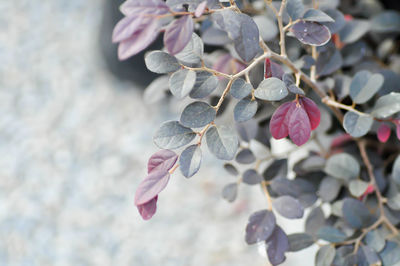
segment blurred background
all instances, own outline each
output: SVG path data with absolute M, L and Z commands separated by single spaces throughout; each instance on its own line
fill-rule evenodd
M 223 185 L 234 180 L 223 171 L 222 163 L 206 155 L 203 167 L 193 179 L 187 181 L 178 171 L 173 176 L 167 189 L 160 194 L 157 213 L 152 220 L 145 222 L 141 219 L 133 203 L 135 188 L 145 176 L 148 157 L 157 150 L 152 141 L 152 135 L 162 121 L 178 118 L 178 114 L 167 99 L 161 104 L 146 105 L 142 100 L 143 86 L 153 77 L 144 75 L 144 69 L 135 67 L 128 63 L 118 64 L 116 60 L 116 46 L 111 45 L 111 31 L 119 15 L 116 8 L 121 1 L 103 0 L 1 0 L 0 6 L 0 265 L 11 266 L 85 266 L 98 265 L 137 266 L 156 265 L 173 266 L 204 265 L 266 265 L 264 247 L 247 246 L 244 241 L 244 231 L 248 217 L 252 212 L 265 208 L 266 200 L 258 188 L 241 186 L 238 199 L 233 205 L 223 200 L 220 195 Z M 285 265 L 298 264 L 298 258 L 302 257 L 303 265 L 312 265 L 313 257 L 300 252 L 290 257 Z M 287 233 L 302 231 L 302 221 L 290 225 Z M 305 252 L 315 252 L 315 246 Z

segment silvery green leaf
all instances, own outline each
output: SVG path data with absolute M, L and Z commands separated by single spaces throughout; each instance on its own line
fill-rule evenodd
M 311 234 L 311 235 L 315 235 L 317 233 L 318 229 L 324 225 L 325 221 L 325 219 L 324 214 L 321 208 L 322 207 L 317 207 L 312 210 L 311 211 L 306 219 L 305 226 L 305 232 Z
M 222 160 L 231 160 L 235 157 L 239 142 L 234 130 L 231 128 L 224 126 L 213 126 L 208 129 L 206 133 L 206 137 L 207 145 L 211 153 L 215 155 L 218 158 Z
M 370 27 L 370 25 L 369 21 L 365 20 L 358 19 L 354 19 L 350 21 L 347 21 L 345 26 L 339 31 L 340 38 L 342 42 L 347 44 L 352 43 L 358 40 L 369 31 Z
M 353 137 L 360 137 L 366 135 L 371 128 L 373 121 L 372 117 L 368 116 L 360 115 L 351 111 L 349 111 L 345 114 L 343 122 L 343 126 L 347 133 L 348 133 Z
M 234 176 L 237 176 L 239 173 L 236 167 L 229 163 L 225 163 L 224 165 L 224 169 L 230 174 Z
M 383 33 L 387 33 L 392 32 L 399 33 L 400 31 L 400 13 L 396 11 L 392 10 L 390 10 L 381 13 L 375 16 L 371 19 L 371 30 L 375 32 Z
M 364 181 L 356 179 L 357 180 L 354 180 L 350 181 L 349 185 L 349 189 L 351 194 L 356 197 L 360 197 L 366 190 L 368 186 L 368 183 Z
M 318 194 L 321 199 L 326 202 L 329 202 L 335 199 L 338 195 L 341 188 L 342 184 L 338 179 L 327 176 L 321 182 L 319 186 Z
M 377 252 L 381 252 L 384 247 L 386 243 L 384 237 L 379 230 L 373 230 L 369 232 L 368 232 L 365 237 L 364 239 L 367 245 Z
M 308 234 L 304 233 L 293 233 L 295 234 L 288 235 L 289 245 L 290 246 L 289 251 L 294 252 L 299 251 L 306 248 L 310 246 L 315 242 L 312 236 Z
M 315 265 L 318 266 L 331 266 L 332 263 L 335 257 L 335 249 L 333 246 L 329 245 L 323 245 L 318 251 L 315 258 Z
M 320 22 L 334 22 L 334 19 L 333 19 L 328 15 L 322 11 L 317 9 L 310 9 L 306 10 L 303 16 L 303 19 L 307 21 Z
M 288 86 L 288 89 L 291 93 L 296 94 L 303 95 L 304 97 L 305 93 L 304 90 L 303 90 L 294 84 L 290 84 L 292 85 Z
M 396 159 L 393 165 L 392 173 L 392 177 L 395 183 L 398 183 L 396 184 L 400 185 L 400 154 Z
M 154 136 L 153 140 L 156 145 L 161 148 L 166 149 L 175 149 L 183 146 L 191 142 L 195 138 L 196 134 L 189 128 L 183 126 L 177 121 L 169 121 L 164 123 L 163 123 Z
M 364 70 L 357 73 L 354 77 L 351 83 L 350 88 L 350 95 L 353 101 L 358 104 L 364 103 L 371 99 L 376 92 L 381 88 L 384 82 L 384 76 L 378 73 L 373 74 L 368 71 Z
M 253 169 L 247 169 L 243 174 L 242 179 L 243 183 L 250 185 L 260 184 L 261 183 L 263 179 L 262 176 Z
M 212 26 L 205 30 L 202 35 L 202 39 L 205 44 L 217 46 L 222 46 L 228 44 L 232 42 L 232 38 L 231 40 L 226 32 L 213 26 Z
M 214 120 L 216 116 L 216 110 L 211 106 L 208 103 L 202 102 L 197 101 L 186 106 L 181 115 L 180 120 L 181 124 L 187 127 L 193 128 L 197 128 L 205 126 Z
M 272 77 L 262 81 L 258 87 L 255 91 L 254 96 L 259 99 L 263 100 L 272 101 L 279 101 L 286 97 L 288 95 L 288 91 L 284 82 L 277 78 Z
M 292 19 L 294 21 L 302 17 L 305 8 L 303 3 L 302 0 L 287 0 L 286 9 L 287 12 Z
M 275 199 L 272 204 L 275 210 L 280 214 L 285 217 L 289 219 L 298 219 L 303 217 L 304 211 L 303 207 L 302 206 L 298 200 L 290 196 L 282 196 L 280 197 Z
M 400 261 L 400 246 L 398 243 L 391 241 L 387 241 L 386 245 L 382 252 L 379 253 L 379 254 L 382 259 L 383 265 L 395 266 L 399 265 Z
M 168 87 L 168 83 L 169 77 L 165 75 L 157 78 L 152 81 L 146 88 L 143 95 L 143 99 L 145 103 L 152 104 L 157 102 L 163 99 L 167 95 Z
M 190 95 L 191 98 L 198 99 L 204 98 L 210 95 L 218 86 L 218 78 L 212 74 L 206 71 L 198 71 L 200 72 L 196 72 L 196 80 L 193 88 L 189 95 Z
M 200 148 L 199 145 L 195 144 L 188 147 L 181 154 L 179 159 L 180 169 L 183 175 L 188 178 L 193 176 L 193 175 L 197 173 L 200 167 L 202 159 L 202 153 Z
M 185 69 L 181 69 L 171 75 L 169 81 L 169 86 L 172 94 L 179 99 L 181 99 L 188 95 L 192 89 L 195 83 L 196 77 L 196 72 L 189 70 Z
M 180 65 L 175 57 L 165 52 L 161 51 L 154 51 L 147 53 L 145 56 L 145 63 L 147 68 L 151 71 L 160 74 L 174 72 L 180 69 Z
M 397 93 L 393 92 L 391 93 L 381 97 L 377 100 L 373 109 L 372 114 L 374 117 L 381 118 L 386 118 L 396 113 L 400 112 L 400 93 Z
M 259 43 L 259 30 L 256 24 L 251 17 L 245 14 L 241 13 L 239 14 L 240 26 L 240 33 L 237 38 L 234 39 L 234 46 L 236 51 L 240 57 L 242 59 L 246 62 L 251 61 L 261 50 Z
M 246 233 L 245 237 L 246 243 L 250 245 L 259 242 L 267 240 L 273 232 L 276 226 L 276 222 L 275 215 L 271 211 L 267 210 L 262 210 L 254 213 L 250 216 L 249 221 L 246 227 Z
M 238 99 L 241 99 L 249 95 L 253 89 L 253 86 L 249 83 L 244 80 L 244 79 L 239 78 L 234 81 L 231 86 L 230 93 L 232 96 Z
M 335 20 L 334 22 L 330 22 L 324 23 L 323 24 L 328 27 L 332 35 L 333 34 L 334 34 L 341 30 L 345 25 L 346 23 L 346 21 L 343 14 L 338 10 L 336 9 L 328 9 L 323 11 L 328 15 Z
M 204 49 L 204 45 L 203 42 L 199 36 L 195 33 L 194 34 L 193 32 L 191 41 L 187 44 L 183 50 L 175 55 L 176 58 L 183 63 L 187 65 L 195 65 L 200 63 L 203 56 Z
M 353 179 L 358 177 L 360 172 L 360 166 L 356 159 L 352 156 L 346 153 L 340 153 L 332 156 L 328 159 L 324 169 L 325 172 L 330 175 L 337 178 L 346 180 L 351 179 Z
M 249 120 L 256 114 L 258 106 L 258 104 L 256 100 L 252 100 L 250 97 L 246 97 L 238 102 L 235 106 L 234 111 L 234 115 L 235 121 L 239 122 L 243 122 Z
M 222 197 L 228 201 L 228 202 L 232 202 L 236 199 L 237 195 L 237 191 L 238 187 L 237 183 L 230 183 L 225 186 L 222 191 Z
M 329 226 L 321 226 L 323 227 L 319 228 L 317 234 L 318 238 L 334 243 L 343 241 L 347 238 L 345 234 L 341 231 L 336 228 Z
M 353 198 L 345 198 L 343 202 L 342 211 L 344 220 L 353 228 L 358 229 L 364 228 L 369 226 L 373 224 L 376 220 L 376 219 L 370 212 L 363 202 Z
M 236 157 L 236 161 L 241 164 L 248 164 L 253 163 L 256 159 L 254 155 L 250 149 L 243 149 L 238 153 Z
M 260 33 L 260 35 L 264 41 L 271 41 L 275 38 L 278 33 L 278 29 L 276 23 L 270 19 L 266 16 L 259 15 L 254 17 L 253 16 L 254 21 L 257 25 L 259 29 Z

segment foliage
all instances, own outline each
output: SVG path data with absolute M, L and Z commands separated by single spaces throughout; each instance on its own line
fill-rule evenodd
M 398 265 L 400 261 L 400 238 L 399 234 L 400 214 L 400 80 L 398 64 L 392 62 L 396 56 L 391 53 L 399 46 L 393 41 L 400 35 L 400 14 L 383 8 L 377 0 L 362 1 L 291 0 L 271 1 L 232 0 L 228 1 L 208 0 L 127 0 L 120 8 L 125 17 L 115 26 L 113 41 L 119 43 L 118 55 L 122 61 L 144 50 L 164 31 L 164 50 L 148 52 L 144 58 L 149 71 L 165 75 L 155 80 L 145 92 L 146 99 L 153 102 L 161 99 L 167 85 L 174 98 L 194 100 L 184 108 L 179 120 L 165 122 L 154 134 L 154 143 L 162 149 L 151 157 L 148 164 L 148 175 L 138 187 L 134 202 L 143 218 L 148 220 L 155 214 L 158 195 L 166 187 L 172 173 L 179 168 L 186 179 L 194 176 L 201 167 L 205 139 L 209 150 L 216 158 L 227 161 L 224 166 L 228 174 L 238 177 L 237 182 L 227 184 L 222 190 L 222 197 L 232 203 L 237 197 L 238 186 L 242 184 L 260 187 L 267 200 L 267 205 L 251 215 L 245 230 L 245 241 L 250 245 L 263 242 L 270 262 L 275 266 L 284 262 L 286 253 L 299 251 L 315 244 L 320 246 L 315 258 L 315 265 Z M 277 223 L 276 215 L 291 219 L 303 218 L 305 213 L 305 229 L 289 235 Z M 289 137 L 296 146 L 284 155 L 271 152 L 270 136 L 277 140 Z M 287 158 L 301 146 L 307 148 L 308 156 L 299 160 L 289 169 Z M 233 110 L 234 124 L 217 119 L 224 110 Z M 209 96 L 218 96 L 218 101 L 212 105 Z M 221 108 L 229 100 L 232 109 Z M 329 139 L 330 143 L 321 143 L 321 139 Z M 214 51 L 206 54 L 205 47 Z

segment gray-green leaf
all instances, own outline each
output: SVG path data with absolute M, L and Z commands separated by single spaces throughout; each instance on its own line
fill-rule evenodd
M 192 89 L 195 83 L 196 79 L 196 72 L 195 72 L 191 70 L 184 69 L 182 69 L 172 74 L 169 80 L 169 86 L 172 94 L 179 99 L 181 99 L 188 95 Z
M 326 246 L 322 246 L 318 251 L 315 258 L 315 265 L 318 266 L 330 266 L 332 263 L 334 259 L 335 255 L 336 252 L 334 247 L 330 245 L 324 245 Z
M 154 136 L 153 140 L 156 145 L 161 148 L 166 149 L 175 149 L 183 146 L 191 142 L 195 138 L 196 134 L 189 128 L 183 126 L 177 121 L 169 121 L 164 123 L 163 123 Z
M 328 159 L 324 169 L 325 172 L 330 175 L 337 178 L 346 180 L 350 179 L 357 178 L 360 172 L 360 166 L 356 159 L 352 156 L 346 153 L 339 153 L 341 154 L 336 154 L 332 156 Z
M 202 159 L 202 153 L 200 148 L 199 145 L 191 145 L 184 150 L 180 156 L 179 165 L 180 163 L 180 169 L 183 175 L 188 178 L 193 176 L 193 175 L 197 173 L 200 167 Z
M 344 117 L 343 126 L 347 133 L 348 133 L 353 137 L 359 137 L 363 136 L 368 133 L 373 123 L 373 121 L 372 117 L 368 116 L 362 116 L 356 113 L 350 111 L 346 113 Z
M 288 95 L 288 91 L 284 82 L 277 78 L 273 77 L 272 77 L 262 81 L 258 87 L 255 91 L 254 96 L 262 100 L 273 101 L 279 101 L 286 97 Z
M 253 86 L 249 83 L 248 83 L 244 80 L 239 78 L 234 81 L 231 86 L 230 93 L 232 96 L 238 99 L 241 99 L 245 97 L 250 94 L 253 89 Z
M 204 46 L 203 42 L 199 36 L 193 32 L 191 41 L 187 44 L 183 50 L 174 56 L 178 59 L 178 60 L 185 64 L 194 65 L 200 63 L 201 60 L 203 56 Z
M 294 252 L 299 251 L 306 248 L 310 246 L 314 243 L 314 240 L 312 236 L 308 234 L 304 233 L 297 233 L 289 235 L 288 234 L 288 238 L 290 247 L 289 251 Z
M 377 73 L 373 74 L 366 70 L 362 70 L 355 75 L 351 83 L 350 88 L 350 95 L 352 99 L 355 103 L 360 104 L 367 102 L 382 86 L 384 82 L 384 78 L 382 74 Z
M 195 99 L 199 99 L 204 98 L 210 95 L 218 86 L 218 78 L 212 74 L 206 71 L 198 71 L 196 76 L 196 80 L 193 88 L 191 92 L 190 93 L 190 97 Z
M 372 112 L 372 115 L 378 118 L 386 118 L 398 112 L 400 112 L 400 93 L 397 93 L 393 92 L 391 93 L 383 96 L 379 98 L 376 102 Z
M 239 144 L 237 135 L 236 135 L 234 130 L 228 127 L 224 126 L 211 126 L 206 133 L 206 137 L 207 145 L 211 153 L 215 155 L 218 158 L 224 160 L 232 160 L 235 156 Z
M 252 100 L 251 98 L 245 98 L 241 100 L 235 105 L 234 112 L 234 117 L 235 121 L 239 122 L 243 122 L 248 120 L 252 118 L 256 113 L 257 112 L 258 104 L 256 100 Z
M 349 189 L 351 194 L 356 197 L 360 197 L 366 190 L 368 186 L 368 183 L 364 181 L 356 179 L 357 180 L 352 180 L 349 184 Z
M 205 126 L 214 120 L 216 116 L 216 110 L 211 106 L 207 103 L 198 101 L 190 104 L 184 109 L 181 115 L 180 120 L 181 124 L 187 127 L 193 128 L 197 128 Z
M 154 51 L 147 53 L 145 56 L 145 63 L 147 68 L 151 71 L 160 74 L 168 73 L 177 71 L 180 67 L 179 63 L 175 57 L 165 52 L 161 51 Z

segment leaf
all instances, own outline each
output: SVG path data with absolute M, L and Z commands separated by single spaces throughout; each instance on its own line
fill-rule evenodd
M 204 50 L 204 45 L 202 39 L 195 33 L 193 33 L 190 41 L 183 49 L 183 50 L 176 54 L 175 57 L 180 61 L 187 65 L 195 65 L 200 63 L 203 56 Z
M 393 179 L 399 186 L 400 184 L 400 154 L 396 159 L 393 165 L 392 173 Z
M 347 21 L 345 26 L 341 29 L 339 33 L 341 42 L 345 43 L 347 44 L 352 43 L 358 40 L 368 32 L 370 28 L 370 23 L 366 20 L 356 19 L 352 19 L 354 20 Z
M 278 32 L 278 28 L 276 24 L 273 20 L 266 16 L 262 15 L 257 15 L 253 17 L 252 17 L 255 23 L 256 23 L 260 33 L 260 35 L 264 41 L 271 41 L 277 36 Z
M 335 20 L 333 19 L 328 15 L 322 11 L 317 9 L 309 9 L 304 13 L 303 18 L 303 20 L 307 21 L 318 22 L 322 23 L 323 22 L 334 22 Z
M 141 216 L 144 220 L 150 220 L 155 213 L 157 208 L 156 202 L 157 203 L 158 196 L 157 196 L 155 197 L 149 201 L 141 205 L 138 205 L 137 207 L 139 212 Z
M 284 254 L 289 250 L 289 243 L 288 238 L 284 231 L 278 226 L 276 226 L 272 234 L 267 241 L 267 250 L 268 258 L 270 262 L 272 265 L 276 265 L 280 264 L 285 261 L 286 258 Z
M 277 78 L 273 77 L 272 77 L 262 81 L 257 88 L 254 93 L 254 96 L 259 99 L 269 101 L 279 101 L 286 97 L 288 95 L 288 91 L 284 82 Z
M 399 141 L 400 139 L 400 122 L 398 122 L 396 126 L 396 134 Z
M 390 10 L 381 13 L 375 16 L 371 19 L 371 30 L 375 32 L 382 33 L 388 33 L 392 32 L 399 33 L 400 31 L 400 13 L 396 11 L 392 10 Z
M 290 115 L 295 108 L 297 103 L 293 102 L 286 102 L 276 109 L 276 110 L 271 118 L 269 126 L 270 131 L 272 135 L 275 139 L 281 139 L 287 137 L 289 133 L 288 128 L 288 124 Z
M 342 211 L 344 220 L 353 228 L 359 229 L 364 228 L 373 224 L 376 219 L 375 218 L 369 211 L 367 207 L 360 201 L 352 198 L 345 198 L 343 202 L 343 204 Z
M 236 130 L 238 133 L 241 139 L 246 142 L 249 142 L 257 136 L 258 130 L 259 129 L 258 122 L 254 120 L 248 120 L 248 121 L 240 123 L 236 123 Z
M 158 131 L 155 134 L 153 140 L 156 145 L 161 148 L 166 149 L 175 149 L 183 146 L 191 142 L 195 138 L 196 134 L 189 128 L 183 126 L 176 121 L 170 121 L 162 124 Z
M 361 180 L 355 179 L 357 180 L 354 180 L 350 181 L 349 186 L 349 190 L 352 195 L 356 197 L 358 197 L 362 196 L 367 189 L 369 184 L 368 183 Z
M 290 196 L 281 196 L 273 201 L 273 206 L 278 213 L 285 217 L 289 219 L 298 219 L 303 217 L 304 211 L 303 207 L 302 206 L 298 200 Z
M 386 242 L 384 237 L 382 235 L 379 230 L 372 230 L 367 233 L 364 239 L 367 245 L 373 249 L 374 251 L 378 252 L 382 251 L 385 246 Z
M 287 0 L 286 9 L 286 10 L 288 14 L 292 19 L 294 21 L 302 17 L 305 8 L 303 3 L 302 0 Z
M 232 40 L 231 40 L 226 32 L 220 29 L 213 26 L 212 26 L 203 32 L 202 37 L 203 42 L 208 45 L 220 46 L 228 44 L 232 42 Z
M 391 128 L 387 125 L 385 123 L 381 123 L 379 127 L 377 132 L 377 136 L 380 142 L 385 143 L 387 142 L 390 137 L 391 133 Z
M 357 41 L 357 42 L 347 45 L 341 50 L 342 55 L 343 59 L 343 66 L 350 66 L 354 65 L 362 60 L 362 58 L 366 55 L 367 51 L 367 46 L 365 42 L 361 41 Z
M 318 229 L 324 225 L 325 221 L 324 213 L 323 212 L 321 208 L 322 207 L 315 207 L 310 213 L 306 219 L 305 226 L 305 232 L 311 234 L 311 235 L 315 235 L 317 233 Z
M 222 193 L 222 197 L 228 201 L 228 202 L 232 202 L 236 199 L 237 195 L 237 183 L 230 183 L 223 188 Z
M 256 159 L 254 155 L 250 149 L 243 149 L 238 153 L 236 157 L 236 161 L 241 164 L 248 164 L 253 163 Z
M 361 245 L 361 249 L 359 249 L 358 253 L 360 259 L 361 253 L 363 256 L 363 263 L 365 263 L 367 265 L 381 265 L 381 261 L 376 252 L 369 247 L 367 246 Z
M 145 56 L 145 63 L 147 68 L 151 71 L 160 74 L 174 72 L 180 69 L 180 66 L 176 58 L 167 53 L 160 51 L 154 51 L 147 53 Z
M 243 174 L 243 175 L 242 179 L 243 183 L 250 185 L 254 185 L 262 183 L 263 177 L 253 169 L 247 169 Z
M 139 30 L 139 31 L 146 27 L 146 26 L 152 22 L 152 19 L 141 16 L 139 16 L 133 15 L 135 16 L 131 16 L 125 17 L 117 23 L 113 31 L 112 40 L 113 43 L 117 43 L 130 38 L 133 34 Z
M 316 68 L 318 76 L 326 76 L 331 74 L 335 72 L 341 68 L 343 64 L 343 62 L 341 54 L 339 50 L 333 49 L 328 49 L 327 51 L 320 53 L 316 63 Z
M 237 13 L 229 9 L 223 9 L 223 10 L 216 12 L 214 12 L 211 16 L 212 20 L 223 30 L 227 32 L 230 38 L 233 40 L 237 39 L 240 36 L 241 32 L 241 16 Z M 257 42 L 258 44 L 258 39 Z
M 321 199 L 326 202 L 330 202 L 335 199 L 336 199 L 338 195 L 341 188 L 341 183 L 338 179 L 327 176 L 321 182 L 319 186 L 318 194 Z
M 341 231 L 336 228 L 329 226 L 321 226 L 323 227 L 319 228 L 317 234 L 318 238 L 328 241 L 332 243 L 342 242 L 343 241 L 347 238 L 345 234 Z
M 193 88 L 189 95 L 190 95 L 191 98 L 198 99 L 204 98 L 210 95 L 218 86 L 218 78 L 210 73 L 206 71 L 198 71 L 200 72 L 196 72 L 196 80 Z
M 296 84 L 292 84 L 288 86 L 288 90 L 292 93 L 294 94 L 298 94 L 304 96 L 305 94 L 305 92 L 300 88 L 295 85 Z
M 400 260 L 400 247 L 398 243 L 390 241 L 387 241 L 386 245 L 382 252 L 379 254 L 382 259 L 383 265 L 393 266 L 398 265 L 398 264 Z
M 235 166 L 233 166 L 233 165 L 229 163 L 225 163 L 224 165 L 224 169 L 230 174 L 234 176 L 237 176 L 239 173 Z
M 211 153 L 215 155 L 218 158 L 222 160 L 232 160 L 234 157 L 238 148 L 238 144 L 239 144 L 237 136 L 231 128 L 225 126 L 221 126 L 217 127 L 215 126 L 211 126 L 206 133 L 206 137 L 207 145 Z
M 352 156 L 346 153 L 339 153 L 341 154 L 336 154 L 330 157 L 329 158 L 325 166 L 324 171 L 328 174 L 336 178 L 345 180 L 357 178 L 359 176 L 360 170 L 360 166 L 356 159 Z
M 207 6 L 207 1 L 204 1 L 198 5 L 194 14 L 197 18 L 201 16 L 204 12 Z
M 300 101 L 304 108 L 308 116 L 310 121 L 311 129 L 312 130 L 316 129 L 320 123 L 321 118 L 321 114 L 319 109 L 315 102 L 310 99 L 306 97 L 300 97 L 299 101 Z
M 251 17 L 245 14 L 241 13 L 237 15 L 239 15 L 240 23 L 240 33 L 238 37 L 234 39 L 234 46 L 236 51 L 241 58 L 246 62 L 250 61 L 259 53 L 261 49 L 259 45 L 259 32 L 258 28 L 256 24 Z
M 265 180 L 271 180 L 281 173 L 282 175 L 286 176 L 287 172 L 288 164 L 287 159 L 282 159 L 278 160 L 273 161 L 273 163 L 266 168 L 263 174 Z M 279 180 L 277 179 L 273 180 L 275 181 Z
M 310 137 L 311 131 L 311 126 L 309 118 L 306 112 L 302 106 L 296 106 L 296 107 L 291 115 L 288 126 L 289 134 L 291 140 L 298 146 L 300 146 L 307 142 Z
M 187 127 L 193 128 L 197 128 L 205 126 L 212 122 L 215 119 L 216 115 L 216 111 L 213 107 L 208 104 L 204 102 L 197 101 L 186 106 L 181 115 L 180 120 L 181 124 Z
M 168 25 L 164 34 L 164 45 L 170 54 L 174 55 L 182 51 L 185 47 L 190 41 L 192 37 L 194 26 L 193 20 L 190 15 L 186 15 L 174 20 Z
M 181 99 L 185 97 L 189 94 L 193 87 L 195 83 L 196 79 L 196 72 L 189 70 L 185 69 L 181 69 L 171 75 L 169 81 L 169 86 L 171 91 L 173 95 L 179 99 Z
M 335 249 L 333 246 L 329 245 L 324 245 L 326 246 L 322 246 L 317 252 L 315 259 L 315 265 L 318 266 L 331 266 L 332 263 L 335 257 Z
M 282 66 L 272 61 L 268 58 L 266 58 L 264 64 L 264 78 L 266 79 L 274 77 L 279 79 L 282 80 L 284 73 Z
M 270 211 L 266 210 L 262 210 L 252 214 L 249 219 L 249 221 L 246 227 L 246 233 L 245 237 L 246 243 L 250 245 L 258 242 L 267 240 L 270 237 L 274 230 L 276 225 L 276 220 L 274 214 Z
M 368 71 L 364 70 L 358 72 L 354 77 L 351 83 L 350 88 L 350 95 L 352 99 L 355 103 L 360 104 L 367 102 L 382 86 L 384 82 L 384 78 L 383 75 L 378 73 L 373 74 Z
M 142 205 L 148 202 L 157 196 L 166 186 L 169 180 L 170 176 L 169 172 L 162 169 L 160 170 L 152 171 L 139 185 L 136 191 L 135 196 L 135 205 L 137 206 Z
M 327 15 L 334 19 L 334 22 L 332 22 L 322 23 L 326 26 L 327 26 L 331 33 L 332 34 L 334 34 L 341 30 L 345 25 L 346 23 L 344 16 L 339 10 L 335 9 L 327 9 L 325 11 Z
M 180 169 L 183 175 L 187 178 L 191 177 L 198 172 L 199 169 L 201 164 L 202 158 L 202 153 L 200 147 L 196 144 L 197 145 L 192 145 L 188 147 L 184 150 L 180 156 L 179 165 L 180 163 Z
M 343 126 L 347 133 L 348 133 L 353 137 L 360 137 L 366 135 L 371 128 L 371 127 L 373 123 L 373 118 L 369 116 L 359 115 L 358 114 L 351 111 L 349 111 L 345 114 L 343 122 Z
M 175 164 L 178 158 L 178 156 L 175 152 L 168 150 L 160 150 L 154 154 L 149 158 L 148 165 L 148 171 L 149 175 L 152 171 L 158 171 L 156 170 L 164 169 L 164 171 L 167 171 L 171 169 Z
M 295 80 L 292 74 L 290 73 L 285 73 L 282 77 L 282 81 L 284 82 L 287 87 L 289 87 L 291 85 L 295 85 Z
M 386 118 L 398 112 L 400 112 L 400 93 L 395 93 L 393 92 L 391 93 L 381 97 L 377 100 L 373 109 L 372 114 L 374 117 L 381 118 Z
M 246 97 L 238 102 L 235 106 L 234 111 L 234 117 L 235 121 L 239 122 L 243 122 L 249 120 L 256 114 L 258 106 L 258 104 L 256 100 L 252 100 L 250 97 Z
M 331 34 L 328 28 L 320 23 L 316 22 L 304 21 L 302 20 L 292 25 L 291 30 L 297 39 L 301 42 L 308 45 L 317 46 L 322 46 L 326 44 L 331 38 Z
M 290 246 L 289 251 L 294 252 L 299 251 L 308 247 L 314 244 L 314 240 L 312 236 L 308 234 L 304 233 L 296 233 L 294 234 L 288 235 L 289 245 Z
M 238 78 L 232 83 L 230 91 L 230 94 L 237 99 L 241 99 L 249 95 L 253 89 L 253 87 L 251 84 L 240 78 Z
M 153 104 L 163 99 L 167 94 L 168 89 L 169 89 L 168 85 L 169 77 L 165 75 L 159 77 L 155 79 L 146 87 L 143 95 L 143 99 L 145 103 L 149 104 Z
M 121 41 L 118 47 L 118 60 L 125 60 L 132 56 L 136 55 L 148 47 L 157 37 L 161 27 L 158 20 L 154 20 L 148 24 L 140 30 L 137 30 L 132 36 L 127 39 Z M 165 72 L 155 72 L 158 73 L 167 73 Z M 168 71 L 172 72 L 178 69 Z M 172 64 L 169 68 L 173 68 Z M 146 65 L 147 67 L 147 62 Z
M 120 7 L 120 11 L 126 16 L 132 15 L 135 14 L 163 14 L 168 13 L 169 9 L 165 2 L 164 2 L 160 0 L 137 0 L 135 1 L 125 1 Z

